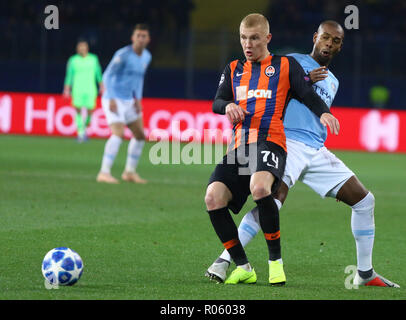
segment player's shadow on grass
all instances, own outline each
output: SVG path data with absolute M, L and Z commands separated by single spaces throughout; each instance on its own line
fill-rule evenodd
M 254 287 L 258 287 L 276 288 L 274 289 L 282 288 L 280 289 L 287 288 L 296 288 L 296 290 L 299 286 L 290 283 L 285 285 L 277 286 L 273 286 L 268 283 L 269 282 L 263 281 L 258 281 L 257 283 L 253 284 L 236 284 L 236 285 L 221 283 L 217 283 L 214 281 L 209 280 L 206 276 L 204 279 L 200 279 L 199 282 L 200 284 L 207 285 L 217 286 L 226 288 L 241 287 L 248 287 L 246 288 Z

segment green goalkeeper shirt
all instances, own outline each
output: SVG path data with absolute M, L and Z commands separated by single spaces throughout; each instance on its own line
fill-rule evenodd
M 89 53 L 84 57 L 78 54 L 76 54 L 70 57 L 67 64 L 67 69 L 64 84 L 71 87 L 72 96 L 84 94 L 92 95 L 97 96 L 97 88 L 96 83 L 100 84 L 102 80 L 102 76 L 101 67 L 98 58 L 95 54 Z

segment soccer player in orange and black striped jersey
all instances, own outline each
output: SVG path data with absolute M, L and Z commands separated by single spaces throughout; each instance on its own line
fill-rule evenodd
M 338 134 L 339 124 L 336 118 L 330 113 L 329 109 L 311 87 L 312 83 L 296 60 L 290 57 L 271 55 L 267 48 L 272 36 L 269 31 L 269 24 L 266 18 L 259 14 L 250 14 L 242 20 L 240 27 L 240 40 L 246 59 L 232 61 L 223 72 L 213 105 L 214 112 L 226 115 L 233 124 L 233 135 L 228 153 L 216 167 L 210 179 L 206 194 L 205 201 L 211 222 L 218 236 L 237 266 L 231 275 L 226 279 L 226 283 L 256 283 L 256 274 L 249 263 L 238 237 L 238 231 L 228 210 L 238 213 L 251 193 L 258 207 L 260 224 L 264 233 L 269 253 L 270 270 L 269 283 L 274 284 L 284 284 L 286 280 L 281 261 L 279 218 L 278 209 L 271 195 L 277 188 L 284 171 L 286 159 L 286 140 L 283 124 L 284 112 L 290 97 L 294 96 L 305 104 L 319 117 L 322 124 L 329 127 L 332 133 Z

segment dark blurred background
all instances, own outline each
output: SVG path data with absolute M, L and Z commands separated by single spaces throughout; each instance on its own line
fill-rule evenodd
M 283 54 L 294 52 L 310 53 L 312 48 L 312 37 L 320 22 L 327 19 L 335 19 L 343 25 L 347 14 L 343 13 L 346 6 L 352 4 L 358 6 L 360 17 L 358 30 L 346 30 L 343 50 L 333 61 L 330 68 L 340 82 L 340 88 L 334 102 L 334 106 L 372 107 L 392 109 L 406 109 L 406 103 L 403 94 L 406 88 L 406 1 L 382 0 L 347 1 L 323 0 L 271 0 L 231 1 L 209 0 L 134 0 L 130 1 L 118 0 L 58 0 L 52 1 L 30 0 L 1 1 L 0 8 L 0 73 L 0 91 L 12 91 L 62 93 L 67 58 L 74 54 L 77 38 L 87 38 L 91 52 L 97 54 L 104 70 L 116 50 L 130 43 L 130 37 L 134 24 L 141 22 L 149 23 L 153 39 L 149 47 L 154 58 L 145 79 L 144 96 L 195 99 L 213 99 L 216 90 L 220 74 L 227 62 L 242 56 L 238 34 L 239 22 L 247 13 L 260 12 L 267 16 L 270 22 L 273 36 L 269 48 L 272 53 Z M 59 8 L 59 30 L 47 30 L 44 26 L 45 15 L 44 10 L 49 3 Z

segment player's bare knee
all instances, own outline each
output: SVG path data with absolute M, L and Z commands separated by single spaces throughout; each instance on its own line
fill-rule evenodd
M 216 197 L 213 192 L 207 192 L 205 198 L 205 202 L 207 210 L 213 210 L 217 209 L 217 201 Z
M 208 190 L 206 193 L 205 198 L 205 203 L 208 211 L 209 210 L 214 210 L 222 208 L 226 206 L 227 205 L 227 201 L 223 197 L 212 190 Z
M 258 200 L 268 196 L 272 193 L 271 192 L 268 187 L 264 184 L 260 183 L 256 183 L 250 187 L 252 196 L 254 200 Z
M 112 134 L 113 135 L 117 136 L 123 139 L 124 137 L 124 126 L 114 125 L 110 126 L 110 127 Z

